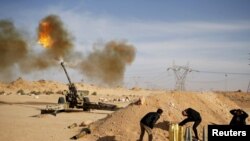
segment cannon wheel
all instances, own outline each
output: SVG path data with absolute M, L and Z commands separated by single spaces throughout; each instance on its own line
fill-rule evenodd
M 58 102 L 58 104 L 64 104 L 65 102 L 65 101 L 64 97 L 59 97 Z
M 90 111 L 90 109 L 88 105 L 89 102 L 90 104 L 90 101 L 88 97 L 83 97 L 83 111 Z

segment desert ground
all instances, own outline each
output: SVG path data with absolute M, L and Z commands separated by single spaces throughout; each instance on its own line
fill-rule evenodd
M 71 111 L 58 113 L 56 116 L 51 114 L 41 114 L 41 110 L 50 104 L 56 104 L 59 97 L 64 96 L 63 90 L 67 90 L 67 84 L 51 81 L 42 80 L 36 81 L 28 81 L 20 78 L 10 83 L 0 83 L 0 140 L 5 141 L 70 141 L 72 137 L 78 134 L 84 129 L 89 128 L 92 133 L 77 139 L 83 141 L 136 141 L 140 134 L 139 122 L 141 117 L 147 113 L 162 108 L 164 111 L 153 130 L 154 141 L 168 141 L 168 129 L 169 123 L 177 123 L 186 118 L 181 115 L 181 110 L 191 107 L 200 112 L 202 117 L 202 121 L 198 128 L 200 138 L 202 135 L 202 129 L 210 124 L 228 124 L 233 116 L 228 112 L 235 108 L 240 108 L 244 110 L 250 115 L 250 93 L 240 92 L 202 92 L 154 90 L 135 88 L 127 89 L 118 87 L 116 88 L 110 88 L 98 87 L 93 85 L 81 83 L 76 83 L 77 90 L 88 90 L 90 100 L 94 102 L 100 101 L 118 105 L 121 109 L 114 111 L 98 110 L 84 111 L 81 109 L 75 109 Z M 134 104 L 138 99 L 145 99 L 142 105 Z M 73 128 L 68 128 L 72 124 L 78 125 Z M 248 116 L 247 123 L 250 124 L 250 119 Z M 192 123 L 187 123 L 186 127 L 192 125 Z M 147 140 L 146 134 L 143 140 Z

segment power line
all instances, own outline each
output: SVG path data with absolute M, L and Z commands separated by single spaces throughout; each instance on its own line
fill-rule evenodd
M 165 75 L 166 70 L 165 71 L 161 69 L 152 67 L 146 69 L 142 68 L 136 71 L 135 70 L 131 71 L 130 72 L 125 74 L 127 76 L 123 77 L 126 78 L 128 82 L 129 81 L 134 81 L 132 82 L 137 83 L 133 85 L 140 85 L 138 84 L 143 82 L 141 81 L 147 81 L 147 84 L 154 85 L 152 84 L 157 85 L 157 83 L 165 83 L 164 80 L 166 80 L 166 82 L 170 82 L 169 79 L 171 78 L 171 82 L 173 82 L 172 79 L 176 78 L 175 79 L 175 89 L 180 90 L 184 90 L 185 88 L 186 82 L 197 83 L 217 83 L 224 82 L 225 84 L 225 89 L 227 90 L 229 79 L 231 82 L 232 78 L 231 79 L 230 76 L 234 76 L 238 78 L 239 77 L 249 78 L 250 74 L 250 73 L 242 72 L 237 72 L 217 71 L 203 70 L 197 69 L 193 69 L 187 65 L 185 66 L 178 66 L 173 64 L 173 66 L 168 68 L 167 69 L 168 73 L 168 77 L 166 73 Z M 216 76 L 217 80 L 202 80 L 194 81 L 186 80 L 187 74 L 192 72 L 196 72 L 198 73 L 193 73 L 193 75 L 198 74 L 205 75 L 205 74 L 209 75 L 213 75 L 224 76 L 224 79 L 218 79 L 221 77 L 217 77 Z M 250 81 L 249 83 L 249 92 L 250 90 Z M 170 71 L 170 70 L 174 72 L 175 73 L 170 73 Z M 212 79 L 214 78 L 210 77 L 208 78 Z
M 203 71 L 195 70 L 196 72 L 205 73 L 219 74 L 223 74 L 223 75 L 225 74 L 230 75 L 228 74 L 233 75 L 250 75 L 250 73 L 244 73 L 230 72 L 223 72 L 209 71 Z

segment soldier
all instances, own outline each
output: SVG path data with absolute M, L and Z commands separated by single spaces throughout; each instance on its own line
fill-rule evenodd
M 152 130 L 155 124 L 160 117 L 163 112 L 163 110 L 159 108 L 156 112 L 150 112 L 145 115 L 140 121 L 140 125 L 141 129 L 140 139 L 137 141 L 142 141 L 143 139 L 143 138 L 145 131 L 145 129 L 148 134 L 148 140 L 151 141 L 152 141 L 153 137 L 152 132 Z
M 246 119 L 248 116 L 248 114 L 244 111 L 241 109 L 234 109 L 230 110 L 230 112 L 233 116 L 230 122 L 230 125 L 246 125 Z
M 183 109 L 182 114 L 183 116 L 187 116 L 187 118 L 180 122 L 179 125 L 182 126 L 186 124 L 188 122 L 194 122 L 193 127 L 192 126 L 195 136 L 196 140 L 199 140 L 197 129 L 198 125 L 201 123 L 202 119 L 199 112 L 191 108 L 188 108 L 184 110 Z

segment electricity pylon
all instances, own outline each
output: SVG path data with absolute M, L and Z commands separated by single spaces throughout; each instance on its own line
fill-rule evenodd
M 193 71 L 188 65 L 184 66 L 178 66 L 173 63 L 173 67 L 168 68 L 167 71 L 172 70 L 173 70 L 174 73 L 176 78 L 176 82 L 175 89 L 177 90 L 184 91 L 185 89 L 185 83 L 187 75 L 189 72 Z
M 248 90 L 247 88 L 247 93 L 250 92 L 250 82 L 249 80 Z

